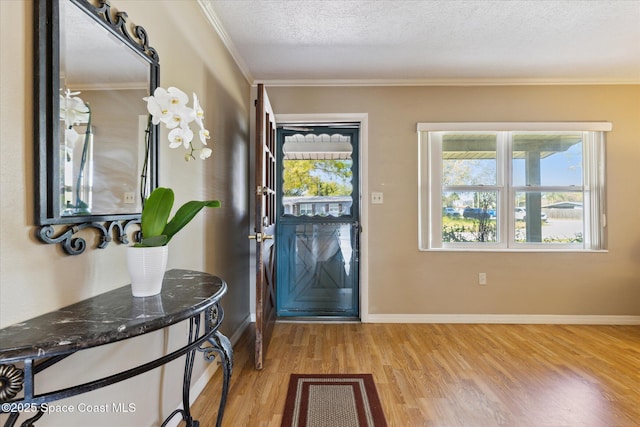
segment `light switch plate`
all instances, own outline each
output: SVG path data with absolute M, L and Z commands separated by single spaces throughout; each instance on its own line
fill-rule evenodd
M 374 204 L 383 204 L 383 193 L 381 192 L 372 192 L 371 195 L 371 203 Z

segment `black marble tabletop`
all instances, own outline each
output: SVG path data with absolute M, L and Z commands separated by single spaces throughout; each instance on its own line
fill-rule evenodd
M 107 292 L 35 318 L 0 329 L 0 363 L 8 362 L 32 358 L 39 358 L 71 353 L 82 349 L 110 343 L 160 329 L 191 317 L 216 303 L 227 290 L 227 284 L 221 279 L 210 274 L 194 271 L 173 269 L 165 273 L 161 295 L 149 297 L 133 297 L 130 285 Z

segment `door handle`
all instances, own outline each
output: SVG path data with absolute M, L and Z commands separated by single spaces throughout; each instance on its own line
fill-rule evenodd
M 261 196 L 265 196 L 271 194 L 275 194 L 275 191 L 267 187 L 259 186 L 257 186 L 256 189 L 256 195 Z
M 261 233 L 262 232 L 258 232 L 256 233 L 248 236 L 249 239 L 253 239 L 257 241 L 259 243 L 263 242 L 265 240 L 273 239 L 273 235 L 269 235 Z

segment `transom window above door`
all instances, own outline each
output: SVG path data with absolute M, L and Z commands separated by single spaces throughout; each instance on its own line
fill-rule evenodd
M 423 123 L 419 123 L 420 209 L 420 250 L 605 250 L 605 215 L 604 132 L 611 129 L 610 123 Z

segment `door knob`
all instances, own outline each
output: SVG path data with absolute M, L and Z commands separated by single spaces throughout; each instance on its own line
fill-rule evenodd
M 272 239 L 273 239 L 273 236 L 271 235 L 267 235 L 260 232 L 258 232 L 256 233 L 247 237 L 250 239 L 254 239 L 259 243 L 260 243 L 265 240 Z

